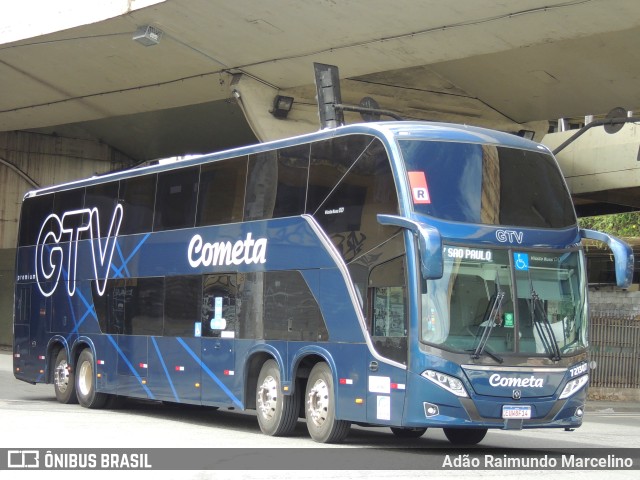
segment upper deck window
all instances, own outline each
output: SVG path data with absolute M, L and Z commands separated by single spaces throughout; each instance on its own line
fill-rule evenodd
M 577 224 L 570 196 L 557 165 L 551 156 L 542 152 L 486 145 L 448 142 L 403 140 L 399 142 L 409 174 L 415 211 L 441 219 L 470 223 L 540 228 L 564 228 Z

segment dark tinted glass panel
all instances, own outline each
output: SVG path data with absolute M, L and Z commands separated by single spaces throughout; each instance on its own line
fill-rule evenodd
M 264 339 L 263 310 L 264 278 L 265 274 L 262 272 L 251 272 L 253 273 L 238 274 L 238 307 L 237 311 L 239 326 L 239 337 L 247 339 Z
M 131 279 L 127 281 L 127 285 L 133 290 L 134 300 L 133 311 L 129 312 L 131 320 L 131 330 L 134 335 L 162 335 L 163 327 L 163 304 L 162 299 L 165 280 L 162 278 L 142 278 L 140 279 Z
M 32 285 L 25 287 L 17 287 L 15 295 L 15 309 L 14 324 L 29 324 L 31 316 L 32 305 L 31 304 L 32 298 L 31 294 L 33 290 Z
M 113 215 L 113 212 L 118 200 L 119 182 L 100 184 L 86 188 L 84 207 L 90 209 L 96 207 L 99 213 L 99 227 L 101 236 L 107 236 Z
M 195 328 L 195 324 L 201 320 L 201 308 L 202 276 L 179 276 L 177 277 L 167 277 L 165 281 L 166 289 L 165 287 L 164 311 L 165 315 L 164 336 L 194 336 Z
M 238 222 L 242 221 L 244 202 L 247 167 L 247 156 L 203 165 L 201 170 L 196 225 L 202 226 Z
M 20 225 L 19 246 L 30 245 L 35 245 L 39 234 L 45 220 L 52 212 L 54 196 L 53 194 L 50 194 L 41 196 L 28 198 L 24 201 L 22 207 Z
M 381 226 L 377 220 L 377 213 L 398 213 L 397 195 L 388 157 L 380 140 L 358 136 L 343 138 L 312 145 L 312 162 L 310 176 L 309 197 L 307 210 L 311 212 L 315 205 L 314 216 L 327 232 L 347 262 L 357 258 L 392 236 L 398 229 Z M 338 140 L 340 144 L 331 148 L 327 144 Z M 326 196 L 320 200 L 322 191 L 326 192 Z M 337 157 L 328 157 L 335 152 Z
M 142 335 L 161 335 L 163 323 L 163 302 L 164 278 L 144 278 L 142 279 L 128 279 L 108 280 L 104 296 L 98 295 L 93 281 L 93 299 L 102 332 L 113 334 Z
M 307 213 L 313 214 L 326 203 L 327 196 L 355 163 L 366 148 L 372 142 L 372 137 L 360 135 L 353 135 L 312 143 L 311 148 L 311 156 L 309 172 L 309 187 L 306 210 Z
M 327 331 L 317 303 L 301 274 L 296 271 L 285 271 L 283 272 L 267 272 L 265 276 L 264 305 L 264 334 L 266 339 L 297 340 L 315 341 L 328 339 Z
M 194 226 L 195 218 L 196 202 L 198 187 L 199 167 L 190 168 L 159 173 L 155 208 L 154 227 L 155 231 L 190 227 Z
M 406 278 L 404 256 L 385 263 L 381 264 L 372 270 L 369 280 L 369 326 L 374 347 L 381 355 L 405 364 L 407 357 L 407 343 Z
M 57 192 L 54 195 L 54 211 L 61 219 L 63 214 L 70 211 L 82 209 L 84 204 L 84 196 L 85 190 L 82 188 L 67 191 Z
M 87 214 L 79 214 L 69 215 L 63 220 L 63 217 L 66 213 L 82 209 L 84 204 L 84 196 L 85 190 L 82 188 L 67 191 L 57 192 L 54 195 L 54 212 L 63 222 L 63 228 L 73 230 L 89 224 L 91 217 Z M 61 241 L 66 242 L 70 238 L 64 234 Z
M 146 175 L 146 176 L 131 178 L 120 182 L 120 186 L 119 193 L 120 201 L 123 206 L 123 218 L 120 233 L 124 235 L 128 234 L 143 233 L 152 231 L 156 184 L 157 180 L 157 175 Z
M 369 284 L 369 273 L 379 265 L 384 263 L 405 253 L 405 248 L 403 231 L 400 230 L 388 240 L 384 242 L 366 254 L 359 257 L 348 265 L 350 275 L 359 293 L 362 300 L 366 299 L 367 295 L 366 289 Z
M 231 332 L 235 332 L 238 323 L 236 310 L 237 288 L 236 274 L 215 274 L 213 275 L 205 275 L 203 279 L 202 312 L 202 335 L 208 337 L 220 337 L 222 331 Z
M 309 145 L 302 145 L 251 155 L 249 161 L 249 169 L 245 211 L 245 220 L 251 220 L 267 218 L 277 218 L 304 214 L 309 160 Z
M 97 316 L 101 332 L 104 333 L 110 333 L 108 325 L 109 323 L 108 318 L 109 314 L 108 309 L 110 305 L 109 299 L 112 294 L 115 280 L 108 280 L 104 295 L 100 296 L 97 291 L 95 281 L 91 281 L 92 291 L 92 296 L 94 308 Z
M 399 141 L 410 177 L 414 194 L 414 208 L 417 212 L 448 220 L 484 224 L 547 228 L 562 228 L 576 224 L 572 202 L 559 169 L 551 156 L 541 152 L 483 145 L 448 142 Z M 422 197 L 416 199 L 417 191 Z

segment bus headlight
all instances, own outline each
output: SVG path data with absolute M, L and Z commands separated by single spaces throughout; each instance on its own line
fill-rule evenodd
M 442 373 L 431 370 L 427 370 L 422 373 L 422 376 L 457 396 L 462 397 L 469 397 L 462 382 L 456 378 Z
M 569 397 L 582 388 L 588 383 L 589 378 L 588 374 L 577 378 L 568 382 L 563 391 L 559 397 L 559 399 L 564 399 Z

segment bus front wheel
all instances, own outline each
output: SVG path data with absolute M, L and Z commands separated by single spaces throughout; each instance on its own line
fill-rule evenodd
M 110 395 L 103 393 L 96 392 L 96 387 L 95 360 L 92 352 L 88 347 L 81 352 L 77 362 L 76 375 L 76 390 L 79 403 L 84 407 L 94 409 L 104 408 Z
M 443 431 L 448 440 L 453 444 L 458 445 L 475 445 L 484 439 L 487 432 L 487 428 L 444 428 Z
M 283 436 L 291 434 L 296 426 L 298 417 L 300 397 L 299 392 L 295 392 L 291 395 L 284 395 L 278 364 L 273 360 L 268 360 L 263 364 L 258 378 L 256 392 L 256 406 L 258 422 L 261 430 L 264 434 L 272 436 Z
M 306 405 L 305 412 L 307 427 L 311 438 L 317 442 L 324 443 L 336 443 L 342 441 L 348 434 L 350 427 L 350 422 L 336 419 L 335 404 L 335 393 L 332 372 L 326 363 L 320 362 L 313 367 L 308 378 L 305 397 Z
M 54 388 L 57 401 L 63 404 L 78 403 L 75 387 L 75 374 L 72 367 L 69 362 L 67 356 L 66 351 L 63 347 L 58 353 L 56 357 L 54 369 Z

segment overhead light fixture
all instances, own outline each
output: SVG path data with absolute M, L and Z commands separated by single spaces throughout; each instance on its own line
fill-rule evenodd
M 273 108 L 270 112 L 274 117 L 283 119 L 287 117 L 290 110 L 291 110 L 294 99 L 293 97 L 278 95 L 276 95 L 274 99 Z
M 160 40 L 162 36 L 163 32 L 159 29 L 150 25 L 148 25 L 139 27 L 134 34 L 132 39 L 137 42 L 145 46 L 151 46 L 159 44 Z

